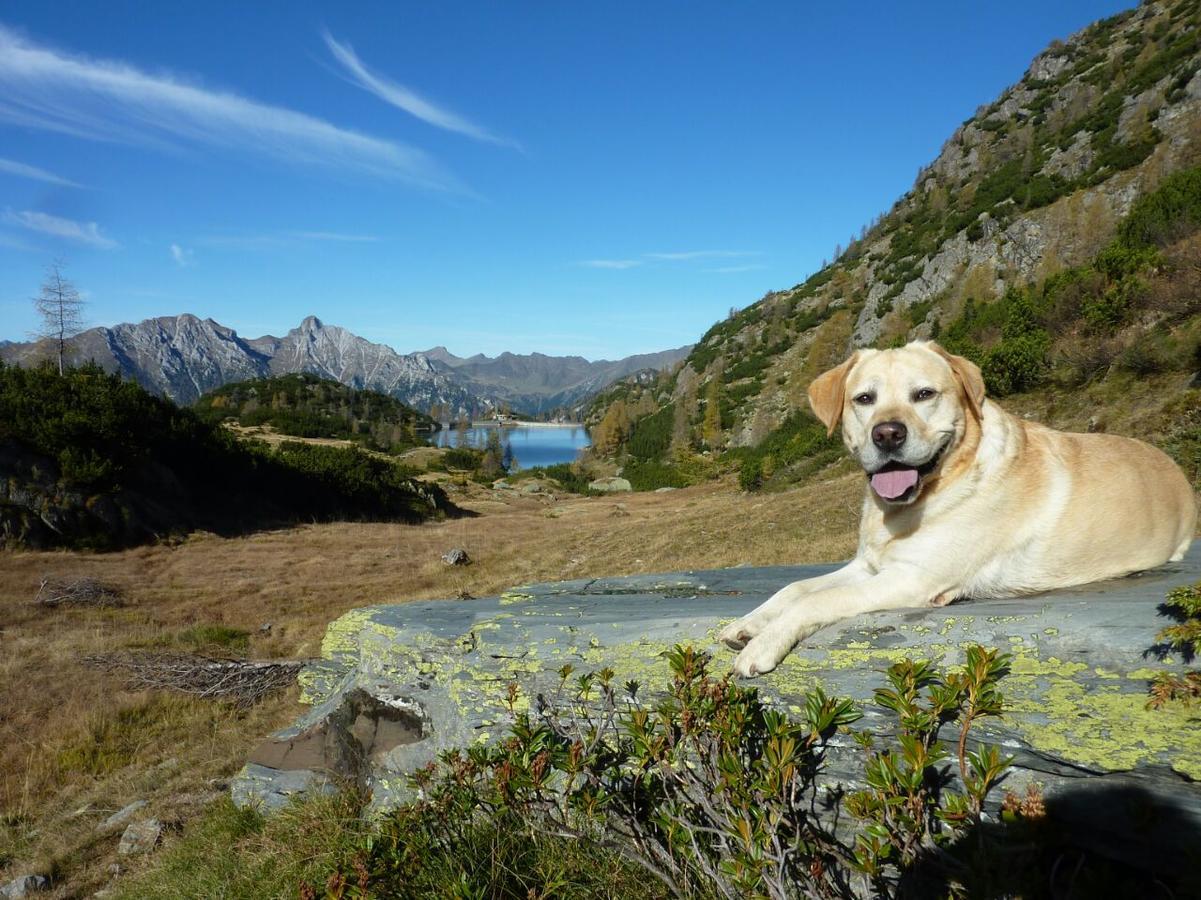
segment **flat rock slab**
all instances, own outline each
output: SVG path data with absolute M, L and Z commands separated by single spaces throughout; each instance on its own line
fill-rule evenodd
M 510 681 L 521 687 L 515 710 L 527 709 L 531 697 L 556 691 L 560 666 L 571 663 L 578 673 L 612 667 L 618 685 L 632 679 L 642 683 L 641 697 L 663 690 L 669 678 L 664 653 L 675 643 L 693 643 L 715 654 L 714 672 L 728 669 L 734 654 L 715 642 L 721 625 L 751 610 L 786 583 L 830 571 L 834 566 L 744 568 L 570 581 L 520 587 L 496 597 L 373 606 L 350 611 L 329 625 L 319 660 L 301 672 L 302 697 L 312 711 L 261 746 L 232 787 L 238 803 L 273 807 L 310 788 L 327 791 L 330 777 L 354 777 L 371 790 L 376 808 L 392 807 L 409 797 L 405 776 L 444 750 L 500 737 L 512 719 L 505 696 Z M 1129 578 L 1022 599 L 971 602 L 862 616 L 823 630 L 796 649 L 776 671 L 753 682 L 770 702 L 797 714 L 812 686 L 860 701 L 866 717 L 854 727 L 892 733 L 896 718 L 872 702 L 873 690 L 884 684 L 883 669 L 905 657 L 959 664 L 966 646 L 977 643 L 1012 653 L 1012 672 L 1000 684 L 1006 701 L 1004 717 L 981 726 L 980 737 L 1000 744 L 1018 760 L 1010 784 L 1016 791 L 1035 780 L 1049 793 L 1086 787 L 1172 807 L 1163 821 L 1201 823 L 1201 710 L 1176 705 L 1157 711 L 1145 709 L 1148 681 L 1156 671 L 1186 669 L 1179 659 L 1161 660 L 1151 653 L 1158 631 L 1170 622 L 1158 610 L 1168 589 L 1201 580 L 1201 546 L 1180 562 Z M 852 740 L 839 737 L 830 753 L 828 779 L 852 788 L 862 776 L 862 758 Z M 1080 819 L 1098 819 L 1094 806 L 1111 798 L 1077 792 Z

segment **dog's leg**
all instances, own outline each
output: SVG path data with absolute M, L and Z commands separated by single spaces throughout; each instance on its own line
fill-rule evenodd
M 864 581 L 873 575 L 866 565 L 857 558 L 841 568 L 825 575 L 791 583 L 775 593 L 766 601 L 750 613 L 725 627 L 719 634 L 718 639 L 733 649 L 740 650 L 752 639 L 760 633 L 788 608 L 812 593 L 832 588 L 849 586 Z
M 922 578 L 908 577 L 891 570 L 887 575 L 880 573 L 852 585 L 830 588 L 806 595 L 783 611 L 760 633 L 749 641 L 739 654 L 734 665 L 735 672 L 745 678 L 769 672 L 776 667 L 796 644 L 824 626 L 859 614 L 898 608 L 927 606 L 931 598 L 948 588 Z

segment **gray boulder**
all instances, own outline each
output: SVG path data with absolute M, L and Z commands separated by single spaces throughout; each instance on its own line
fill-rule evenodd
M 277 806 L 281 795 L 328 788 L 331 779 L 352 778 L 369 790 L 376 808 L 389 808 L 409 798 L 406 776 L 444 750 L 499 738 L 512 720 L 503 686 L 514 680 L 521 688 L 514 711 L 529 709 L 530 698 L 555 692 L 565 663 L 579 672 L 613 668 L 618 685 L 632 679 L 641 683 L 640 697 L 652 697 L 668 683 L 665 653 L 675 643 L 692 643 L 713 652 L 717 671 L 730 667 L 734 654 L 715 642 L 721 625 L 753 608 L 789 581 L 830 571 L 830 566 L 742 568 L 573 581 L 520 587 L 496 597 L 458 602 L 424 601 L 351 610 L 328 626 L 320 658 L 301 672 L 302 699 L 311 711 L 265 744 L 233 782 L 234 799 L 241 805 Z M 972 732 L 1016 758 L 1007 786 L 1019 794 L 1033 781 L 1083 836 L 1134 857 L 1168 853 L 1201 827 L 1201 737 L 1195 708 L 1146 709 L 1147 683 L 1157 669 L 1184 670 L 1180 661 L 1160 661 L 1148 652 L 1166 621 L 1157 610 L 1169 588 L 1201 580 L 1201 545 L 1184 560 L 1135 577 L 1021 599 L 959 603 L 941 608 L 900 610 L 858 617 L 819 632 L 794 651 L 777 670 L 753 682 L 768 702 L 796 715 L 810 690 L 821 683 L 829 694 L 855 698 L 866 715 L 855 727 L 890 736 L 895 730 L 895 717 L 871 701 L 887 666 L 905 657 L 955 665 L 964 659 L 964 646 L 977 643 L 1012 653 L 1012 671 L 1002 682 L 1004 717 L 988 720 Z M 827 783 L 854 790 L 863 780 L 862 752 L 850 737 L 836 736 L 828 754 Z M 1133 802 L 1164 812 L 1156 826 L 1133 837 L 1098 809 Z
M 120 810 L 110 816 L 98 826 L 98 830 L 106 831 L 115 829 L 124 825 L 139 811 L 148 805 L 146 800 L 138 800 L 129 804 Z
M 607 477 L 590 481 L 587 488 L 592 491 L 605 493 L 628 492 L 632 491 L 632 485 L 627 479 L 619 477 Z
M 0 897 L 4 900 L 17 900 L 28 897 L 33 894 L 48 889 L 49 881 L 47 877 L 42 875 L 24 875 L 12 880 L 0 887 Z
M 470 565 L 471 560 L 466 550 L 459 548 L 454 548 L 443 554 L 441 558 L 446 565 L 455 566 L 463 566 Z
M 153 850 L 157 845 L 162 835 L 163 829 L 162 823 L 155 817 L 130 824 L 125 830 L 121 837 L 118 847 L 118 853 L 123 856 L 144 854 Z

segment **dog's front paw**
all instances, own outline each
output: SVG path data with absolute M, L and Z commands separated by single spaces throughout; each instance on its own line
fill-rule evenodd
M 734 650 L 742 650 L 759 632 L 759 628 L 756 624 L 753 616 L 746 616 L 727 625 L 718 635 L 718 640 Z
M 775 635 L 763 634 L 750 640 L 737 656 L 733 667 L 736 674 L 742 677 L 749 678 L 768 673 L 778 666 L 791 649 L 793 642 L 784 642 Z

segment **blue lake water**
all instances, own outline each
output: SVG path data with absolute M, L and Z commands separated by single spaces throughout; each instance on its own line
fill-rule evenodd
M 500 434 L 502 443 L 511 449 L 512 454 L 521 468 L 550 465 L 574 461 L 579 451 L 589 446 L 590 440 L 586 429 L 582 425 L 501 427 Z M 493 427 L 479 427 L 469 429 L 464 433 L 468 446 L 483 449 L 489 433 L 497 429 Z M 435 446 L 452 447 L 459 445 L 460 438 L 453 427 L 445 427 L 434 436 Z

